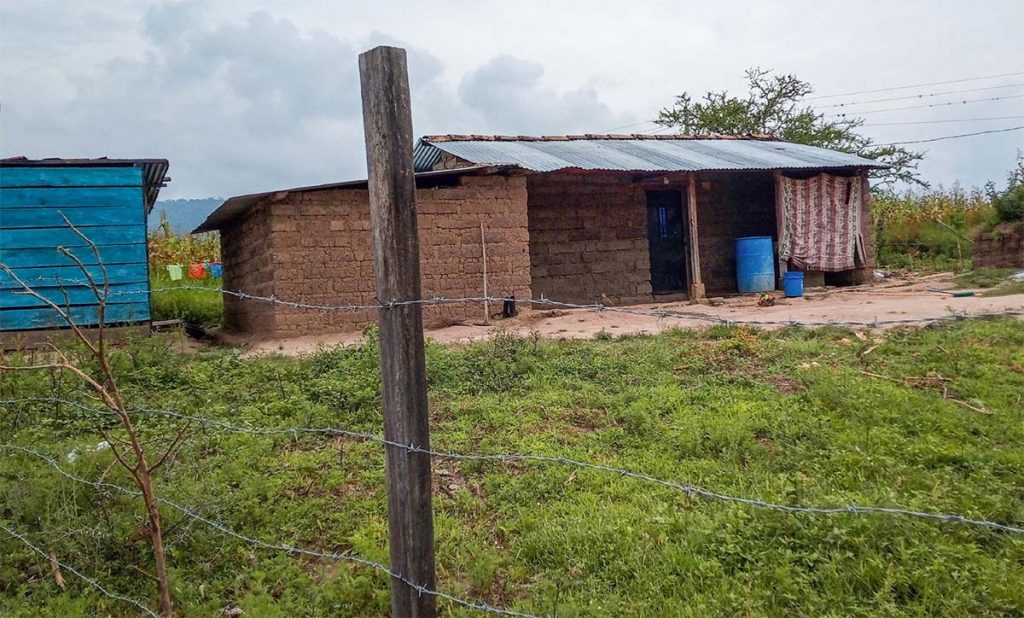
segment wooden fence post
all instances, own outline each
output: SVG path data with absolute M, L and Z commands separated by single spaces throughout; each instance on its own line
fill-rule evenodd
M 698 207 L 697 194 L 697 179 L 695 173 L 687 173 L 687 213 L 688 223 L 687 227 L 689 234 L 688 242 L 689 250 L 689 261 L 691 270 L 690 274 L 689 299 L 694 300 L 702 299 L 706 297 L 705 285 L 702 281 L 699 247 L 699 235 L 697 211 Z
M 421 299 L 420 269 L 413 162 L 413 140 L 406 56 L 404 49 L 380 46 L 359 55 L 359 61 L 368 171 L 370 215 L 377 297 L 384 306 L 379 310 L 382 388 L 385 437 L 388 441 L 429 449 L 428 405 L 421 304 L 387 305 L 391 302 Z M 435 577 L 430 455 L 387 445 L 386 450 L 390 568 L 404 579 L 391 577 L 391 615 L 398 617 L 434 617 L 436 597 L 421 592 L 409 584 L 435 589 Z
M 785 210 L 784 201 L 783 172 L 776 170 L 773 174 L 775 192 L 776 234 L 775 240 L 777 268 L 776 289 L 780 290 L 784 289 L 784 275 L 787 271 L 788 260 L 782 257 L 782 254 L 785 249 L 782 245 L 783 238 L 785 233 L 786 219 L 787 214 Z

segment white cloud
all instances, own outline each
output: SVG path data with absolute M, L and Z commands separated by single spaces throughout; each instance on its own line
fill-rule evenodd
M 34 156 L 85 156 L 166 157 L 171 159 L 173 180 L 164 196 L 229 195 L 362 176 L 365 172 L 357 56 L 360 49 L 381 43 L 407 46 L 416 125 L 430 131 L 526 131 L 535 126 L 569 130 L 616 118 L 591 89 L 563 92 L 538 85 L 542 67 L 507 57 L 496 58 L 471 74 L 458 95 L 443 79 L 443 64 L 434 55 L 381 33 L 372 33 L 367 40 L 354 43 L 322 30 L 300 28 L 290 20 L 259 10 L 234 21 L 211 22 L 202 3 L 190 2 L 153 6 L 142 15 L 138 25 L 144 44 L 142 53 L 113 56 L 84 72 L 48 68 L 51 93 L 59 93 L 38 106 L 30 92 L 12 92 L 6 106 L 4 153 Z M 508 78 L 517 83 L 504 89 L 515 95 L 492 107 L 493 88 Z M 524 66 L 531 74 L 519 79 Z
M 356 55 L 380 42 L 407 48 L 417 133 L 477 132 L 542 133 L 594 132 L 647 119 L 679 93 L 742 88 L 742 69 L 755 64 L 797 74 L 823 94 L 1013 71 L 1024 54 L 1024 43 L 1014 25 L 1024 21 L 1024 4 L 1016 0 L 992 0 L 983 11 L 961 3 L 918 0 L 854 10 L 842 1 L 681 3 L 523 0 L 515 5 L 458 1 L 428 4 L 407 0 L 369 5 L 243 0 L 160 2 L 109 0 L 101 4 L 54 0 L 7 0 L 0 9 L 0 99 L 3 105 L 3 155 L 56 156 L 159 156 L 171 159 L 173 180 L 165 197 L 225 195 L 361 176 L 364 168 Z M 931 156 L 921 166 L 928 181 L 979 185 L 991 178 L 1002 179 L 1024 137 L 1023 132 L 927 144 Z M 950 109 L 878 114 L 869 120 L 889 122 L 1024 114 L 1020 99 Z M 865 127 L 878 142 L 915 139 L 1007 126 L 1013 122 Z
M 590 87 L 561 92 L 541 84 L 544 66 L 507 55 L 500 55 L 466 74 L 459 87 L 460 101 L 483 117 L 488 127 L 498 132 L 516 134 L 558 134 L 596 131 L 635 121 L 635 117 L 618 115 L 599 100 L 596 90 Z

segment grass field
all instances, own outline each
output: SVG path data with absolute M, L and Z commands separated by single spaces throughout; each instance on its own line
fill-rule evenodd
M 178 319 L 208 327 L 219 326 L 223 318 L 223 300 L 221 294 L 192 288 L 203 288 L 220 291 L 222 282 L 220 278 L 190 279 L 186 278 L 178 281 L 171 281 L 165 274 L 156 274 L 151 278 L 152 294 L 152 314 L 154 320 Z
M 1024 294 L 1024 282 L 1015 282 L 1009 277 L 1022 269 L 1008 268 L 997 269 L 989 268 L 984 268 L 960 274 L 955 277 L 955 284 L 960 288 L 981 288 L 983 296 L 1001 296 L 1015 294 Z
M 1024 323 L 1006 320 L 961 322 L 867 336 L 834 329 L 768 332 L 722 327 L 641 337 L 562 342 L 504 336 L 462 347 L 428 346 L 433 445 L 438 449 L 480 453 L 514 452 L 568 457 L 626 468 L 723 492 L 790 504 L 903 506 L 1024 526 Z M 877 515 L 794 515 L 690 498 L 676 490 L 610 474 L 545 464 L 436 461 L 435 510 L 439 588 L 447 592 L 529 612 L 562 616 L 925 616 L 1024 616 L 1024 537 L 956 524 Z M 376 561 L 387 561 L 383 455 L 379 445 L 342 438 L 252 435 L 198 426 L 159 479 L 160 494 L 255 538 L 324 550 L 349 550 Z M 380 431 L 378 348 L 372 331 L 362 347 L 325 350 L 303 359 L 269 357 L 243 361 L 235 351 L 211 348 L 183 352 L 176 334 L 139 340 L 118 351 L 116 365 L 125 394 L 136 407 L 170 408 L 254 427 L 329 426 Z M 388 611 L 388 577 L 365 567 L 256 549 L 168 509 L 165 514 L 177 605 L 181 616 L 222 616 L 239 607 L 249 616 L 380 616 Z M 0 521 L 116 591 L 155 605 L 153 584 L 140 572 L 151 570 L 138 500 L 70 482 L 35 457 L 0 450 Z M 130 485 L 94 432 L 98 417 L 67 405 L 5 404 L 0 421 L 2 440 L 44 451 L 78 476 Z M 136 615 L 129 605 L 100 596 L 67 572 L 67 590 L 56 588 L 47 561 L 0 533 L 0 616 Z M 0 398 L 53 397 L 85 399 L 73 377 L 23 372 L 1 375 Z M 142 413 L 141 426 L 153 436 L 169 434 L 168 420 Z M 479 615 L 442 601 L 442 615 Z

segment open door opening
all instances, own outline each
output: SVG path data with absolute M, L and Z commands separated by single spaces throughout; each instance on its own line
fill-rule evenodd
M 647 234 L 649 245 L 652 294 L 660 294 L 686 292 L 688 283 L 687 250 L 683 194 L 680 190 L 650 190 L 646 192 L 647 216 Z

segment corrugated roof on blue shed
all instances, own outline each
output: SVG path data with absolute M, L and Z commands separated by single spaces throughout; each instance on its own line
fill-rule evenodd
M 96 326 L 99 322 L 99 301 L 86 279 L 85 272 L 102 286 L 105 268 L 108 291 L 120 293 L 109 297 L 103 317 L 104 324 L 141 323 L 150 319 L 146 217 L 164 183 L 168 165 L 167 160 L 67 159 L 33 160 L 18 158 L 0 160 L 0 266 L 0 304 L 0 331 L 18 331 L 67 326 L 63 318 L 43 301 L 25 292 L 23 283 L 69 312 L 71 319 L 79 326 Z

